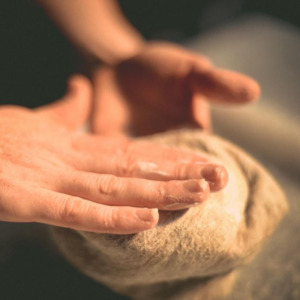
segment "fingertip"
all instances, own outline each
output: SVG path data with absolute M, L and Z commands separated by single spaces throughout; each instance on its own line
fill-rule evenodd
M 121 208 L 122 215 L 118 217 L 117 222 L 113 225 L 114 229 L 106 231 L 109 233 L 120 234 L 134 234 L 148 230 L 153 229 L 157 225 L 159 220 L 159 216 L 158 209 L 140 208 L 135 208 L 129 207 L 127 208 Z
M 173 197 L 171 199 L 162 209 L 163 210 L 179 210 L 186 209 L 188 208 L 197 206 L 201 204 L 206 201 L 209 196 L 210 192 L 210 187 L 207 181 L 203 179 L 193 179 L 185 181 L 182 185 L 184 190 L 184 194 L 182 194 L 182 198 L 181 199 Z M 176 199 L 176 201 L 173 200 Z
M 152 228 L 156 227 L 157 223 L 158 225 L 159 219 L 159 211 L 156 207 L 155 209 L 151 209 L 151 212 L 152 218 L 149 224 L 150 226 L 150 228 Z
M 228 70 L 215 70 L 215 77 L 219 83 L 220 89 L 219 94 L 221 99 L 222 97 L 225 101 L 230 102 L 240 103 L 253 102 L 259 98 L 260 92 L 260 87 L 258 83 L 253 79 L 243 74 Z
M 201 72 L 205 69 L 210 69 L 213 65 L 212 61 L 208 58 L 209 57 L 197 55 L 196 58 L 197 60 L 195 68 L 199 68 L 199 72 L 200 70 Z
M 245 90 L 244 99 L 247 102 L 254 102 L 258 100 L 260 96 L 261 92 L 260 86 L 257 81 L 253 80 L 255 79 L 248 78 L 248 80 L 247 89 Z
M 211 132 L 212 127 L 211 118 L 211 112 L 210 105 L 207 98 L 204 96 L 198 93 L 194 93 L 194 95 L 192 95 L 191 107 L 192 111 L 192 116 L 194 121 L 202 130 L 207 132 Z
M 228 179 L 228 173 L 225 167 L 221 166 L 218 166 L 220 167 L 217 167 L 217 172 L 216 170 L 217 176 L 216 175 L 217 179 L 216 181 L 218 182 L 218 189 L 222 189 L 227 185 Z
M 217 191 L 223 189 L 226 185 L 228 181 L 228 173 L 225 167 L 221 166 L 209 166 L 211 167 L 204 168 L 201 172 L 201 174 L 205 180 L 209 183 L 210 190 L 213 191 Z
M 146 227 L 149 229 L 154 228 L 157 224 L 159 220 L 159 216 L 158 209 L 156 208 L 152 209 L 148 209 L 147 208 L 143 209 L 138 209 L 136 210 L 136 214 L 139 220 L 146 224 Z
M 85 91 L 90 92 L 91 88 L 91 84 L 89 80 L 86 76 L 79 74 L 74 74 L 69 77 L 67 82 L 68 90 L 69 91 L 74 91 L 72 92 L 81 91 Z
M 210 188 L 209 184 L 206 180 L 200 179 L 199 182 L 199 184 L 201 188 L 202 193 L 206 196 L 204 197 L 207 198 L 210 192 Z
M 229 70 L 223 69 L 211 68 L 200 72 L 194 72 L 190 79 L 191 85 L 193 90 L 203 95 L 208 99 L 212 101 L 227 103 L 242 103 L 253 102 L 259 98 L 260 92 L 260 87 L 258 83 L 253 79 L 245 75 Z

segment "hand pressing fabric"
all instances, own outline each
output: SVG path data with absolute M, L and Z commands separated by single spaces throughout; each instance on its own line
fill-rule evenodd
M 202 203 L 207 198 L 210 191 L 214 192 L 224 187 L 227 181 L 227 172 L 223 167 L 209 162 L 207 158 L 196 154 L 162 147 L 151 143 L 136 142 L 125 139 L 108 138 L 80 132 L 77 129 L 84 124 L 91 106 L 91 87 L 89 81 L 82 76 L 75 76 L 70 80 L 67 94 L 59 101 L 47 106 L 34 110 L 13 106 L 0 106 L 0 220 L 16 222 L 39 222 L 86 231 L 123 234 L 137 232 L 154 227 L 158 221 L 158 208 L 164 210 L 173 210 L 185 208 Z
M 209 101 L 232 104 L 246 103 L 257 99 L 259 94 L 259 86 L 255 81 L 248 77 L 232 71 L 219 69 L 212 65 L 207 58 L 170 43 L 161 43 L 153 42 L 144 44 L 137 54 L 130 58 L 121 60 L 114 65 L 100 68 L 93 73 L 94 88 L 94 106 L 92 122 L 92 128 L 94 132 L 105 134 L 112 134 L 129 127 L 132 132 L 137 135 L 150 134 L 166 130 L 175 126 L 191 124 L 197 125 L 208 131 L 211 127 Z

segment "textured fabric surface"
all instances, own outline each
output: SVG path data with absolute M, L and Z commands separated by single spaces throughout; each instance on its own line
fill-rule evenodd
M 270 175 L 251 157 L 235 146 L 217 137 L 205 134 L 197 130 L 179 130 L 149 137 L 147 139 L 164 145 L 208 153 L 214 160 L 219 161 L 226 166 L 229 172 L 229 182 L 224 190 L 211 194 L 206 202 L 196 207 L 177 212 L 160 212 L 160 224 L 154 229 L 133 235 L 113 235 L 82 232 L 59 228 L 54 228 L 53 233 L 58 245 L 68 259 L 84 273 L 120 293 L 127 295 L 133 299 L 145 300 L 156 299 L 176 299 L 180 300 L 213 299 L 221 298 L 228 294 L 234 281 L 234 270 L 240 265 L 248 261 L 259 249 L 263 242 L 273 231 L 278 223 L 287 211 L 287 203 L 281 189 Z

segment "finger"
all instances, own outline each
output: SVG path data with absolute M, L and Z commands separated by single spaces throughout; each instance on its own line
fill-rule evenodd
M 198 179 L 204 179 L 209 182 L 210 188 L 213 192 L 224 188 L 227 183 L 228 175 L 226 169 L 218 164 L 209 161 L 208 157 L 185 151 L 169 148 L 160 147 L 152 143 L 131 143 L 127 140 L 123 140 L 123 144 L 121 143 L 103 144 L 105 140 L 89 135 L 84 135 L 79 143 L 81 152 L 80 159 L 77 159 L 75 167 L 80 170 L 89 172 L 107 174 L 113 174 L 117 176 L 142 178 L 156 180 L 175 180 Z
M 89 114 L 91 107 L 91 85 L 88 79 L 81 75 L 74 75 L 69 79 L 68 84 L 68 88 L 66 93 L 63 98 L 55 102 L 37 109 L 40 114 L 44 114 L 49 116 L 71 128 L 77 128 L 84 124 Z
M 209 186 L 205 180 L 169 181 L 155 181 L 137 178 L 130 178 L 118 177 L 111 175 L 100 175 L 83 172 L 77 172 L 74 175 L 68 174 L 66 179 L 61 181 L 59 188 L 59 192 L 69 194 L 80 197 L 106 205 L 115 206 L 128 206 L 137 207 L 158 208 L 164 210 L 176 210 L 185 208 L 199 204 L 207 199 L 209 192 Z
M 112 68 L 102 68 L 95 72 L 93 76 L 93 106 L 91 126 L 93 132 L 104 135 L 113 135 L 117 134 L 123 130 L 128 126 L 129 120 L 129 113 L 128 108 L 116 82 L 115 74 Z
M 107 140 L 90 135 L 83 135 L 80 139 L 75 142 L 76 149 L 82 151 L 75 163 L 75 167 L 80 170 L 94 173 L 113 174 L 119 176 L 144 178 L 155 180 L 169 180 L 204 179 L 209 182 L 210 187 L 213 192 L 222 189 L 227 183 L 228 175 L 226 169 L 218 164 L 212 162 L 210 158 L 204 154 L 199 155 L 195 153 L 171 148 L 164 148 L 152 143 L 142 142 L 130 142 L 124 139 L 119 143 L 117 139 L 111 141 L 114 143 L 107 143 Z
M 166 64 L 169 62 L 165 60 L 165 57 L 166 59 L 165 52 L 161 50 L 164 48 L 168 50 L 168 57 L 171 61 L 178 60 L 178 58 L 183 58 L 187 61 L 192 63 L 196 61 L 197 65 L 202 69 L 205 69 L 211 67 L 212 63 L 210 59 L 207 57 L 198 53 L 190 51 L 183 47 L 179 45 L 166 42 L 155 42 L 153 47 L 152 48 L 150 42 L 148 49 L 150 50 L 148 55 L 155 56 L 156 58 L 160 58 L 160 55 L 163 59 L 162 62 Z M 165 70 L 161 69 L 162 73 Z M 184 68 L 181 70 L 183 71 L 186 69 Z
M 98 204 L 81 198 L 55 192 L 43 190 L 35 190 L 30 200 L 31 217 L 33 221 L 80 230 L 103 233 L 124 234 L 134 233 L 153 228 L 157 224 L 159 216 L 157 209 L 151 209 L 127 207 L 114 207 Z
M 246 76 L 232 71 L 213 68 L 209 68 L 205 70 L 194 68 L 189 75 L 188 80 L 188 84 L 192 91 L 202 94 L 209 99 L 213 101 L 232 103 L 242 103 L 256 100 L 259 96 L 260 92 L 260 87 L 256 81 Z
M 80 165 L 79 169 L 89 172 L 104 174 L 113 174 L 117 176 L 141 178 L 155 180 L 160 180 L 164 181 L 173 180 L 204 179 L 208 182 L 212 191 L 216 191 L 224 188 L 227 183 L 228 176 L 225 168 L 217 164 L 200 162 L 196 163 L 182 163 L 174 161 L 163 160 L 156 158 L 147 157 L 132 155 L 127 156 L 119 155 L 111 155 L 109 156 L 101 154 L 93 156 L 87 155 Z
M 210 105 L 206 97 L 198 93 L 195 93 L 192 97 L 191 106 L 192 104 L 192 114 L 194 122 L 199 126 L 205 131 L 207 132 L 211 132 L 212 130 L 211 116 L 211 112 Z

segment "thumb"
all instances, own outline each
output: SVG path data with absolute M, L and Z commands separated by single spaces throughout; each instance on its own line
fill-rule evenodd
M 191 100 L 192 115 L 193 121 L 205 131 L 207 132 L 211 132 L 212 130 L 211 114 L 210 105 L 207 98 L 204 96 L 198 93 L 194 93 L 192 96 Z
M 113 68 L 107 67 L 103 67 L 97 70 L 93 75 L 94 92 L 93 97 L 93 106 L 91 122 L 91 126 L 92 132 L 99 134 L 112 135 L 118 135 L 122 133 L 129 124 L 129 109 L 123 95 L 117 82 L 115 71 Z
M 84 124 L 88 117 L 91 107 L 91 97 L 92 91 L 91 85 L 88 79 L 81 75 L 72 75 L 68 81 L 68 85 L 66 94 L 62 98 L 55 102 L 37 109 L 39 113 L 49 116 L 68 127 L 75 129 L 79 127 Z

